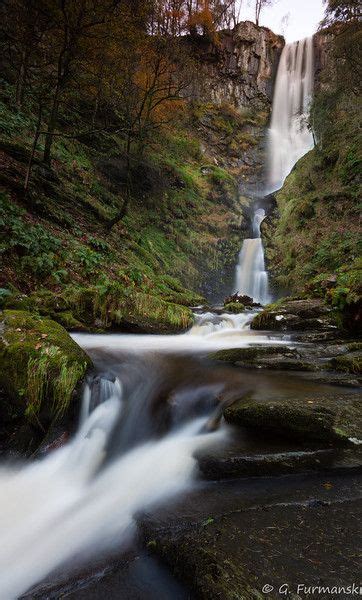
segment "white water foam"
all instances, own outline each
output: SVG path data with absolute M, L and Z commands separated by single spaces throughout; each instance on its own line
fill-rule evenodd
M 273 101 L 271 124 L 269 134 L 269 177 L 268 186 L 269 192 L 279 189 L 297 161 L 314 146 L 313 136 L 308 126 L 307 121 L 314 88 L 314 58 L 313 37 L 286 45 L 283 50 L 278 69 Z

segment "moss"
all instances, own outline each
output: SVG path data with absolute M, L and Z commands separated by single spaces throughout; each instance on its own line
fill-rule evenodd
M 331 360 L 331 364 L 334 369 L 338 371 L 355 374 L 362 374 L 362 354 L 350 353 L 352 354 L 348 354 L 335 357 Z
M 213 360 L 219 360 L 225 362 L 234 363 L 246 361 L 252 361 L 259 358 L 285 353 L 287 350 L 290 354 L 290 350 L 277 346 L 268 346 L 266 347 L 258 347 L 238 348 L 226 350 L 222 350 L 209 354 L 209 358 Z
M 228 312 L 232 313 L 237 314 L 241 313 L 245 311 L 245 307 L 242 303 L 233 302 L 226 304 L 224 307 L 225 311 Z
M 26 419 L 43 431 L 66 414 L 70 406 L 74 390 L 91 364 L 90 359 L 80 347 L 75 343 L 62 326 L 49 319 L 34 315 L 25 311 L 5 310 L 2 316 L 2 328 L 0 350 L 1 374 L 1 385 L 4 389 L 13 415 Z M 8 407 L 3 407 L 8 414 Z
M 145 331 L 154 332 L 175 332 L 184 330 L 192 326 L 193 320 L 193 316 L 191 310 L 186 307 L 167 302 L 157 297 L 142 293 L 136 293 L 126 300 L 120 320 L 128 324 L 134 325 Z
M 361 351 L 362 349 L 362 342 L 353 342 L 347 345 L 347 349 L 351 352 L 356 351 Z
M 361 410 L 361 401 L 356 395 L 340 396 L 317 396 L 311 399 L 307 404 L 305 400 L 291 399 L 279 399 L 264 401 L 251 400 L 247 398 L 239 401 L 224 410 L 225 419 L 232 424 L 272 431 L 276 436 L 283 435 L 292 438 L 300 439 L 304 441 L 308 439 L 347 442 L 350 437 L 362 438 Z

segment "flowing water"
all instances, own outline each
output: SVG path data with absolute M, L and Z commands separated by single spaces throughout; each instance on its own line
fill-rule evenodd
M 97 370 L 85 386 L 78 431 L 66 445 L 31 463 L 2 464 L 0 471 L 0 600 L 14 600 L 66 564 L 70 569 L 81 560 L 86 561 L 103 552 L 125 549 L 135 535 L 138 513 L 190 491 L 198 485 L 195 454 L 212 445 L 227 442 L 231 429 L 223 422 L 216 431 L 210 424 L 220 423 L 220 399 L 227 402 L 251 390 L 258 397 L 296 394 L 296 384 L 292 377 L 235 370 L 208 362 L 207 354 L 218 349 L 248 346 L 252 344 L 286 344 L 289 340 L 257 334 L 249 329 L 253 313 L 236 315 L 210 313 L 197 314 L 192 330 L 184 334 L 167 336 L 135 335 L 74 335 L 75 340 L 90 353 Z M 312 138 L 304 123 L 313 87 L 313 45 L 310 39 L 284 47 L 280 63 L 274 99 L 270 139 L 270 185 L 274 190 L 281 184 L 293 165 L 312 145 Z M 266 212 L 257 208 L 253 218 L 253 237 L 243 242 L 236 274 L 236 291 L 253 297 L 255 301 L 264 304 L 270 300 L 260 228 Z M 310 391 L 307 384 L 297 383 L 304 398 Z
M 265 215 L 264 209 L 256 209 L 254 215 L 252 225 L 253 238 L 244 240 L 239 256 L 239 260 L 236 268 L 235 287 L 234 291 L 240 294 L 245 294 L 253 298 L 255 302 L 262 304 L 267 304 L 270 300 L 268 284 L 268 275 L 265 267 L 264 252 L 261 236 L 260 227 Z
M 297 161 L 307 152 L 312 149 L 314 144 L 312 134 L 307 125 L 309 109 L 313 94 L 314 80 L 314 64 L 313 37 L 286 45 L 283 50 L 278 69 L 273 101 L 271 125 L 269 135 L 269 175 L 268 188 L 270 192 L 279 189 Z
M 3 465 L 0 472 L 1 503 L 0 518 L 0 600 L 10 600 L 16 598 L 61 565 L 75 560 L 77 556 L 87 557 L 103 549 L 122 548 L 130 541 L 135 532 L 135 516 L 139 511 L 186 491 L 195 485 L 195 453 L 208 444 L 227 438 L 229 429 L 224 425 L 212 433 L 205 427 L 217 408 L 221 393 L 223 398 L 235 392 L 235 379 L 206 369 L 196 360 L 187 363 L 187 357 L 201 355 L 213 350 L 257 343 L 284 343 L 254 333 L 247 327 L 252 315 L 217 315 L 209 313 L 196 316 L 195 326 L 187 334 L 169 336 L 135 335 L 74 335 L 75 340 L 90 353 L 97 367 L 97 373 L 85 387 L 78 432 L 69 443 L 40 460 L 27 464 Z M 239 395 L 244 388 L 241 380 L 236 387 Z

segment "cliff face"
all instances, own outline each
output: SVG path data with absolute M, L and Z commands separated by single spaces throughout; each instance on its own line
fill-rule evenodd
M 283 37 L 276 35 L 270 30 L 247 21 L 237 25 L 232 31 L 227 30 L 220 32 L 217 43 L 212 44 L 204 40 L 193 41 L 195 54 L 200 65 L 200 76 L 192 91 L 192 97 L 201 104 L 222 108 L 228 105 L 243 121 L 243 128 L 233 125 L 240 120 L 236 118 L 229 128 L 223 131 L 212 122 L 207 115 L 200 119 L 200 123 L 208 152 L 213 158 L 215 162 L 232 171 L 239 183 L 241 195 L 253 197 L 263 194 L 264 167 L 266 162 L 265 151 L 266 132 L 271 110 L 274 84 L 280 56 L 285 43 Z
M 198 50 L 198 54 L 203 67 L 203 82 L 199 89 L 199 93 L 206 99 L 218 104 L 226 102 L 238 109 L 244 109 L 269 110 L 271 106 L 274 81 L 280 56 L 285 43 L 284 38 L 263 27 L 257 27 L 254 23 L 247 21 L 239 24 L 231 31 L 226 30 L 220 33 L 218 43 L 213 45 L 204 43 Z

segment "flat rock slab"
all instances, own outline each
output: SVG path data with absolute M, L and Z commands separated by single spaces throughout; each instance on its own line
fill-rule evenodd
M 361 396 L 355 393 L 326 395 L 316 393 L 313 397 L 306 399 L 297 398 L 281 399 L 275 398 L 263 401 L 245 397 L 225 409 L 224 414 L 226 421 L 232 424 L 272 432 L 278 436 L 284 436 L 294 439 L 309 440 L 322 440 L 339 443 L 355 442 L 362 439 L 362 427 Z
M 361 503 L 355 500 L 328 502 L 314 500 L 291 505 L 281 504 L 237 510 L 216 518 L 209 518 L 188 528 L 167 527 L 158 529 L 150 523 L 146 529 L 146 539 L 150 548 L 166 561 L 175 575 L 183 580 L 194 590 L 196 597 L 205 600 L 259 600 L 266 597 L 272 599 L 281 598 L 279 590 L 288 590 L 291 598 L 304 598 L 305 594 L 297 586 L 347 586 L 359 583 L 359 565 L 356 544 L 356 533 L 361 510 Z M 322 592 L 317 596 L 321 598 L 330 597 Z M 338 597 L 344 598 L 348 595 L 341 593 Z
M 220 480 L 230 478 L 238 478 L 279 475 L 302 472 L 317 471 L 329 472 L 330 471 L 343 472 L 352 470 L 358 472 L 362 472 L 362 449 L 340 449 L 326 448 L 314 450 L 297 450 L 254 454 L 236 453 L 228 451 L 220 455 L 205 454 L 198 457 L 198 464 L 203 477 L 212 480 Z

